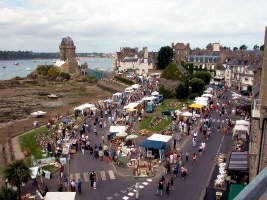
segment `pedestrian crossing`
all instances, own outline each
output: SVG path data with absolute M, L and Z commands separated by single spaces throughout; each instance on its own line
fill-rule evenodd
M 96 172 L 97 180 L 106 181 L 111 180 L 115 180 L 116 178 L 115 174 L 114 174 L 113 170 L 107 170 L 109 171 L 101 170 L 99 171 L 94 171 Z M 80 173 L 79 172 L 75 173 L 70 173 L 70 177 L 69 175 L 70 180 L 75 180 L 77 183 L 79 179 L 81 179 L 85 182 L 89 182 L 89 170 L 88 172 L 84 172 Z

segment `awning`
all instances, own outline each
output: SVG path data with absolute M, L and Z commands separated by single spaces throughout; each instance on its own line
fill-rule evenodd
M 47 192 L 44 198 L 44 200 L 75 200 L 76 192 Z
M 189 105 L 190 109 L 191 108 L 201 109 L 203 106 L 203 105 L 192 103 L 194 104 Z
M 158 141 L 167 143 L 168 142 L 171 140 L 172 136 L 159 134 L 155 133 L 154 134 L 147 138 L 147 140 Z
M 75 108 L 74 109 L 74 110 L 78 110 L 82 111 L 86 109 L 96 108 L 95 107 L 95 105 L 93 104 L 86 103 L 84 104 L 79 106 Z
M 151 101 L 157 99 L 157 97 L 152 96 L 149 96 L 145 97 L 141 100 L 146 101 Z
M 230 187 L 229 195 L 228 200 L 234 200 L 237 195 L 243 190 L 245 186 L 242 184 L 231 184 Z
M 165 149 L 167 148 L 167 144 L 166 142 L 156 141 L 146 139 L 146 140 L 143 141 L 140 145 L 141 147 L 153 149 Z
M 140 104 L 138 103 L 129 103 L 128 105 L 124 106 L 124 109 L 128 109 L 135 108 Z
M 239 171 L 248 172 L 249 167 L 248 166 L 248 152 L 232 152 L 229 159 L 228 168 L 229 171 Z
M 246 120 L 236 120 L 236 123 L 234 124 L 238 125 L 242 125 L 249 126 L 250 124 L 250 122 Z
M 114 133 L 124 133 L 126 130 L 126 126 L 110 126 L 109 132 Z
M 203 94 L 202 97 L 207 97 L 212 98 L 214 96 L 211 94 Z
M 151 93 L 151 95 L 156 96 L 160 95 L 159 94 L 159 92 L 155 91 Z

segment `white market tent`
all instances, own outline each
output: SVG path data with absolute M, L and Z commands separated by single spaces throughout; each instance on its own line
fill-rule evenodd
M 203 92 L 208 94 L 212 93 L 213 89 L 213 88 L 210 87 L 208 88 Z
M 212 98 L 214 96 L 211 94 L 203 94 L 202 97 L 207 97 Z
M 75 111 L 78 110 L 82 112 L 86 109 L 95 109 L 95 105 L 93 104 L 86 103 L 84 104 L 83 104 L 79 106 L 74 108 Z
M 147 138 L 147 140 L 157 141 L 161 142 L 165 142 L 168 143 L 172 138 L 172 136 L 159 134 L 155 133 L 154 134 Z
M 193 114 L 191 112 L 185 111 L 187 112 L 184 112 L 180 115 L 187 117 L 191 117 Z
M 203 106 L 207 106 L 208 104 L 208 102 L 206 101 L 194 101 L 195 104 L 198 104 Z
M 155 96 L 148 96 L 146 97 L 145 97 L 141 100 L 146 101 L 152 101 L 158 98 L 154 97 Z
M 124 109 L 134 109 L 140 104 L 136 102 L 132 102 L 132 103 L 127 104 L 129 105 L 124 106 Z
M 197 97 L 196 96 L 195 101 L 208 101 L 210 99 L 207 97 L 202 97 L 204 96 L 200 97 Z
M 130 87 L 134 89 L 139 89 L 141 86 L 139 84 L 135 84 L 131 86 Z
M 131 87 L 127 87 L 125 90 L 126 93 L 131 93 L 135 90 Z
M 236 123 L 234 124 L 239 125 L 249 126 L 250 124 L 250 122 L 245 120 L 236 120 Z
M 31 167 L 30 169 L 29 167 L 31 174 L 31 178 L 34 179 L 35 179 L 38 174 L 39 167 Z
M 126 131 L 127 127 L 125 126 L 110 126 L 109 132 L 114 133 L 124 133 Z
M 39 117 L 44 115 L 48 112 L 40 111 L 35 111 L 37 112 L 32 112 L 30 115 L 34 117 Z
M 44 200 L 75 200 L 76 192 L 47 192 L 44 198 Z
M 159 94 L 159 92 L 155 91 L 150 94 L 153 96 L 158 96 Z

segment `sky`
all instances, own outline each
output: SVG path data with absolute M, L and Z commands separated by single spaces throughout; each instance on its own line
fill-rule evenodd
M 267 17 L 266 12 L 267 4 L 267 0 L 151 0 L 56 0 L 0 0 L 0 50 L 28 50 L 36 52 L 59 52 L 58 46 L 64 36 L 71 36 L 76 46 L 76 52 L 96 52 L 113 53 L 125 46 L 141 48 L 146 45 L 150 51 L 158 51 L 160 47 L 170 45 L 177 42 L 190 43 L 191 48 L 199 47 L 204 48 L 209 43 L 216 42 L 220 42 L 223 46 L 238 47 L 245 43 L 250 49 L 256 44 L 263 45 L 265 28 L 267 25 Z

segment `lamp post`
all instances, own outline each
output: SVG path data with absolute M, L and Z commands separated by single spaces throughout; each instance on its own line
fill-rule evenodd
M 8 183 L 8 179 L 5 179 L 5 189 L 7 190 Z

